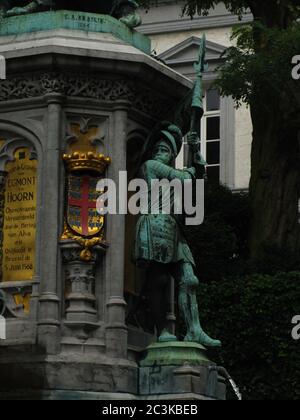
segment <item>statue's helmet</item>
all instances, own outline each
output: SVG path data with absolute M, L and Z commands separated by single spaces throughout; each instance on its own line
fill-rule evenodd
M 175 159 L 178 155 L 181 149 L 183 142 L 183 136 L 182 132 L 180 128 L 174 124 L 170 122 L 161 122 L 150 134 L 147 140 L 143 151 L 141 160 L 141 164 L 148 160 L 152 158 L 153 149 L 158 142 L 162 140 L 166 141 L 169 145 L 173 153 Z
M 164 129 L 160 130 L 159 135 L 158 133 L 157 141 L 163 139 L 168 142 L 174 155 L 174 157 L 177 157 L 181 149 L 183 141 L 183 135 L 180 129 L 180 128 L 173 124 L 168 123 L 167 127 Z

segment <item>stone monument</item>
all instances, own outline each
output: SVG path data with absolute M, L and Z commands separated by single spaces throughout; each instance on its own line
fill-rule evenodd
M 170 393 L 170 384 L 175 384 L 174 392 L 183 398 L 190 396 L 197 398 L 224 398 L 223 380 L 208 369 L 211 365 L 201 344 L 188 344 L 184 352 L 180 343 L 157 343 L 153 332 L 144 330 L 128 321 L 130 303 L 138 294 L 138 283 L 127 252 L 128 244 L 134 233 L 131 220 L 124 214 L 101 216 L 96 210 L 97 193 L 94 187 L 100 179 L 107 177 L 120 184 L 119 171 L 133 173 L 151 131 L 190 91 L 193 85 L 190 81 L 151 57 L 150 40 L 132 29 L 139 23 L 135 2 L 93 2 L 100 6 L 90 10 L 85 3 L 76 2 L 75 11 L 66 6 L 67 2 L 21 1 L 3 2 L 0 21 L 0 54 L 6 58 L 7 78 L 0 81 L 0 289 L 6 307 L 1 309 L 6 321 L 6 340 L 0 340 L 0 399 L 143 399 L 151 396 L 159 398 Z M 169 382 L 165 387 L 147 387 L 155 370 L 152 363 L 158 354 Z M 161 352 L 160 346 L 174 346 L 173 355 L 166 362 L 166 351 Z M 151 343 L 153 348 L 145 358 L 145 351 Z M 102 9 L 103 4 L 110 5 L 109 11 Z

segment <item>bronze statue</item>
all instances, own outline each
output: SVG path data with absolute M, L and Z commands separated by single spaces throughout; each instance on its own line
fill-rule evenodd
M 174 278 L 179 289 L 179 308 L 184 318 L 187 329 L 185 341 L 196 342 L 208 347 L 221 347 L 221 341 L 211 339 L 203 330 L 200 324 L 196 292 L 199 285 L 198 279 L 194 273 L 195 264 L 192 254 L 183 234 L 180 217 L 176 213 L 168 214 L 163 212 L 162 196 L 156 197 L 159 204 L 159 214 L 151 214 L 151 202 L 153 205 L 152 180 L 180 180 L 183 184 L 186 179 L 203 178 L 202 158 L 199 153 L 195 153 L 191 167 L 183 170 L 178 170 L 174 168 L 175 160 L 181 149 L 183 135 L 178 127 L 169 123 L 164 123 L 162 128 L 152 134 L 149 139 L 144 156 L 143 163 L 140 169 L 139 178 L 143 179 L 147 184 L 149 192 L 149 205 L 148 214 L 141 214 L 136 227 L 136 237 L 134 253 L 134 261 L 138 267 L 146 268 L 148 286 L 150 290 L 150 302 L 155 323 L 160 341 L 172 341 L 177 339 L 167 331 L 166 308 L 166 295 L 171 276 Z M 191 133 L 189 137 L 189 143 L 198 144 L 198 133 Z M 173 202 L 171 206 L 173 210 L 175 197 L 171 195 Z
M 138 27 L 141 23 L 141 18 L 136 12 L 138 5 L 135 0 L 101 0 L 93 1 L 89 0 L 84 2 L 77 0 L 68 1 L 66 0 L 34 0 L 30 2 L 27 0 L 4 0 L 0 7 L 0 12 L 2 17 L 6 17 L 31 13 L 40 11 L 53 10 L 68 10 L 104 14 L 110 15 L 120 20 L 131 28 Z

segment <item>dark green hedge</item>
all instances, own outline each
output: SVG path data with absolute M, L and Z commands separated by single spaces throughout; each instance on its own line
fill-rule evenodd
M 296 314 L 300 314 L 300 272 L 280 273 L 274 276 L 255 275 L 244 278 L 223 279 L 209 284 L 202 284 L 199 290 L 199 302 L 201 318 L 206 330 L 210 333 L 223 341 L 222 361 L 240 387 L 245 399 L 272 400 L 279 399 L 288 400 L 300 398 L 300 342 L 293 341 L 291 333 L 293 327 L 291 320 Z M 219 362 L 217 354 L 213 357 Z

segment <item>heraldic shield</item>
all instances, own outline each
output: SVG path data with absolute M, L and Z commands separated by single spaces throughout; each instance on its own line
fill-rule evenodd
M 102 178 L 89 175 L 76 175 L 70 174 L 68 178 L 67 221 L 68 227 L 77 234 L 84 237 L 90 237 L 98 235 L 102 231 L 104 224 L 104 217 L 97 212 L 96 203 L 100 193 L 96 190 L 98 181 Z

